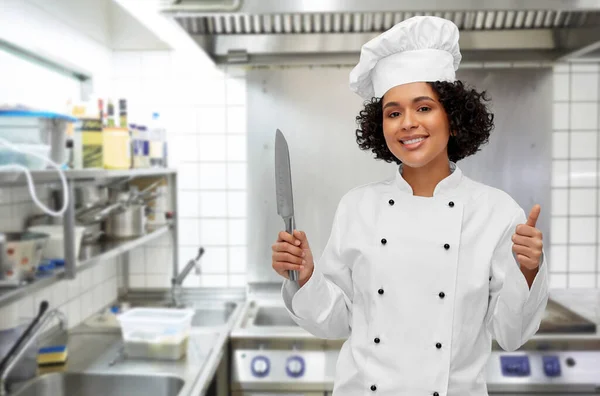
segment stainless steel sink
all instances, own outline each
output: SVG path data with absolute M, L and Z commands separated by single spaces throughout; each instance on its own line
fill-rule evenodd
M 285 307 L 259 307 L 253 322 L 253 326 L 298 326 L 291 318 Z
M 191 306 L 190 308 L 195 309 L 195 314 L 192 320 L 192 327 L 201 327 L 218 326 L 226 324 L 237 306 L 237 304 L 232 302 L 228 302 L 226 303 L 216 303 L 211 306 L 205 306 L 201 307 Z
M 107 396 L 176 396 L 184 386 L 184 381 L 176 377 L 161 376 L 113 375 L 68 373 L 55 374 L 41 375 L 9 395 L 20 396 L 90 396 L 98 395 Z

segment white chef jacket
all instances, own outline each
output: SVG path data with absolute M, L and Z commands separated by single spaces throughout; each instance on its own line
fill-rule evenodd
M 537 275 L 530 290 L 512 251 L 512 237 L 518 224 L 526 222 L 525 212 L 506 192 L 468 179 L 454 163 L 450 162 L 452 173 L 436 186 L 433 197 L 414 196 L 411 188 L 401 175 L 402 165 L 393 179 L 357 187 L 343 196 L 337 208 L 330 237 L 321 258 L 316 262 L 313 274 L 302 288 L 287 279 L 283 282 L 282 295 L 287 311 L 297 324 L 315 336 L 327 339 L 347 338 L 338 357 L 333 396 L 488 396 L 484 369 L 491 353 L 492 336 L 507 351 L 515 351 L 537 332 L 548 300 L 548 270 L 544 253 Z

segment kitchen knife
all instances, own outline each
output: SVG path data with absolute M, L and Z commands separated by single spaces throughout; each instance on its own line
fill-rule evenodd
M 286 232 L 292 234 L 295 226 L 292 185 L 290 159 L 288 145 L 283 133 L 277 128 L 275 140 L 275 169 L 276 189 L 277 211 L 284 221 Z M 292 270 L 288 270 L 289 276 L 292 281 L 298 281 L 298 271 Z

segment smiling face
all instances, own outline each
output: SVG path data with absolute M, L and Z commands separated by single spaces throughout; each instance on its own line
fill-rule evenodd
M 394 87 L 385 93 L 381 103 L 383 111 L 383 130 L 386 143 L 390 151 L 407 166 L 413 168 L 418 168 L 435 165 L 446 166 L 448 162 L 447 146 L 449 138 L 449 123 L 447 115 L 436 94 L 428 83 L 422 82 L 417 82 Z

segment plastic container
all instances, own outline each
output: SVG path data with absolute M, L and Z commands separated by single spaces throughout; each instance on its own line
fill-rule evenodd
M 104 168 L 113 170 L 118 169 L 122 170 L 131 168 L 131 140 L 129 130 L 126 128 L 104 128 L 102 133 L 103 135 L 103 154 Z
M 54 162 L 58 164 L 64 164 L 67 160 L 66 144 L 67 134 L 70 124 L 74 123 L 76 119 L 66 115 L 49 112 L 34 111 L 22 109 L 8 109 L 6 110 L 0 110 L 0 138 L 8 141 L 13 144 L 22 144 L 44 146 L 49 146 L 51 149 L 48 157 Z
M 15 151 L 5 146 L 0 143 L 0 166 L 2 165 L 19 164 L 31 170 L 42 170 L 47 167 L 48 163 L 40 158 L 19 151 Z M 51 146 L 40 144 L 12 144 L 18 149 L 37 154 L 50 159 L 51 151 Z
M 195 311 L 188 309 L 135 308 L 117 316 L 120 323 L 124 340 L 125 352 L 128 357 L 164 360 L 179 360 L 186 354 L 192 318 Z
M 39 225 L 37 226 L 33 226 L 28 228 L 29 231 L 39 233 L 48 234 L 49 238 L 42 252 L 42 258 L 47 259 L 65 259 L 64 246 L 64 234 L 63 225 Z M 80 226 L 75 226 L 75 251 L 76 257 L 79 257 L 81 243 L 86 227 Z

